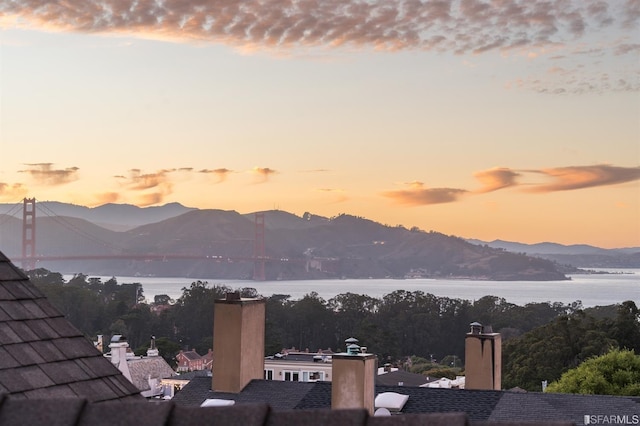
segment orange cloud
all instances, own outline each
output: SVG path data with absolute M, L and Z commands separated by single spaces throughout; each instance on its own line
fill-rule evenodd
M 21 183 L 11 184 L 0 182 L 0 198 L 7 200 L 14 200 L 23 198 L 27 195 L 28 191 Z
M 596 85 L 589 79 L 568 77 L 547 87 L 534 80 L 527 83 L 535 90 L 546 93 L 565 93 L 577 91 L 638 90 L 634 52 L 638 47 L 633 41 L 640 17 L 637 1 L 615 2 L 571 0 L 550 0 L 543 2 L 527 0 L 495 0 L 491 1 L 453 0 L 410 1 L 406 0 L 367 1 L 355 0 L 294 1 L 288 0 L 198 1 L 176 0 L 150 1 L 94 0 L 66 0 L 60 3 L 46 0 L 0 1 L 0 26 L 57 31 L 132 35 L 140 38 L 226 44 L 244 52 L 272 52 L 282 54 L 310 47 L 335 48 L 345 47 L 384 51 L 414 50 L 462 54 L 481 54 L 487 52 L 525 51 L 532 58 L 555 46 L 580 45 L 594 46 L 588 37 L 593 35 L 599 46 L 607 37 L 613 44 L 606 49 L 613 55 L 628 55 L 630 67 L 616 67 L 614 81 L 624 80 L 629 83 L 610 85 Z M 582 52 L 567 52 L 565 56 L 581 61 L 580 67 L 591 65 L 588 59 L 579 59 Z
M 267 182 L 270 176 L 278 173 L 276 170 L 269 168 L 254 167 L 251 171 L 252 173 L 258 177 L 258 179 L 257 183 L 262 183 Z
M 406 184 L 410 188 L 405 190 L 389 191 L 383 192 L 382 195 L 399 204 L 414 206 L 438 204 L 453 202 L 458 201 L 459 197 L 468 192 L 468 190 L 451 188 L 425 188 L 423 182 L 412 182 Z
M 155 192 L 136 195 L 140 201 L 135 204 L 146 206 L 162 202 L 165 196 L 170 195 L 173 191 L 173 183 L 171 177 L 172 173 L 178 171 L 187 171 L 190 169 L 166 169 L 160 170 L 154 173 L 144 173 L 139 169 L 130 169 L 128 177 L 120 176 L 116 176 L 124 187 L 129 190 L 142 192 L 153 189 Z
M 540 170 L 530 170 L 530 172 L 542 174 L 552 179 L 552 183 L 536 185 L 528 189 L 528 191 L 535 192 L 550 192 L 572 190 L 613 185 L 640 180 L 640 167 L 623 167 L 601 164 L 602 165 L 584 166 L 574 166 L 544 169 Z
M 155 173 L 148 173 L 146 174 L 142 173 L 140 169 L 130 169 L 130 174 L 125 184 L 130 190 L 141 190 L 148 189 L 160 186 L 171 186 L 168 175 L 172 170 L 161 170 Z
M 520 176 L 520 174 L 508 168 L 494 168 L 477 172 L 473 175 L 482 183 L 483 187 L 476 192 L 483 193 L 490 192 L 509 187 L 517 185 L 516 178 Z
M 215 176 L 217 180 L 216 183 L 221 183 L 225 181 L 230 173 L 233 173 L 233 171 L 226 168 L 220 168 L 216 169 L 212 169 L 214 170 L 207 169 L 203 169 L 198 172 L 199 173 L 207 174 L 211 174 Z
M 24 164 L 29 168 L 25 170 L 19 170 L 18 173 L 25 173 L 29 175 L 38 183 L 42 185 L 60 185 L 72 182 L 78 179 L 78 167 L 72 167 L 64 169 L 53 169 L 53 163 L 36 163 L 34 164 Z

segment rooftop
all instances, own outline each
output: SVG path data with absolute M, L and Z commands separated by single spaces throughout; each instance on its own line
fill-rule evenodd
M 622 397 L 595 395 L 583 395 L 483 390 L 467 390 L 376 385 L 375 390 L 376 396 L 386 391 L 410 396 L 402 410 L 402 414 L 447 413 L 465 413 L 471 422 L 522 421 L 563 421 L 583 425 L 585 415 L 594 414 L 640 414 L 640 397 Z M 196 377 L 171 400 L 179 406 L 199 406 L 205 399 L 225 399 L 234 400 L 236 404 L 266 403 L 274 410 L 308 410 L 313 409 L 328 410 L 331 405 L 331 382 L 291 382 L 260 380 L 252 380 L 238 395 L 211 391 L 211 378 Z
M 53 398 L 69 397 L 84 398 L 89 402 L 141 398 L 138 389 L 132 384 L 96 349 L 92 343 L 59 312 L 31 282 L 25 274 L 0 253 L 0 392 L 15 398 Z

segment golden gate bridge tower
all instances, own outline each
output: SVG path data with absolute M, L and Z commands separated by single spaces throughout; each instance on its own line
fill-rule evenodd
M 36 227 L 36 202 L 35 198 L 24 198 L 23 203 L 23 216 L 22 239 L 22 266 L 24 270 L 30 270 L 35 269 L 36 260 L 35 257 Z
M 264 212 L 257 212 L 255 215 L 255 227 L 254 250 L 253 256 L 254 260 L 254 271 L 253 280 L 258 281 L 265 281 L 265 223 Z

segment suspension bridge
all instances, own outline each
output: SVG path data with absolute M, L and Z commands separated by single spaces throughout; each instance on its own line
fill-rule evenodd
M 38 262 L 49 261 L 117 260 L 148 261 L 188 260 L 197 261 L 234 262 L 253 262 L 253 279 L 259 281 L 265 280 L 265 263 L 270 262 L 284 262 L 295 261 L 294 259 L 272 258 L 266 256 L 265 247 L 265 212 L 254 213 L 254 239 L 246 241 L 252 243 L 252 255 L 239 255 L 235 256 L 223 255 L 168 253 L 124 253 L 124 250 L 76 226 L 64 216 L 59 216 L 50 208 L 45 206 L 41 203 L 36 204 L 36 198 L 24 198 L 21 202 L 14 205 L 0 217 L 0 226 L 10 218 L 18 216 L 22 208 L 21 243 L 21 256 L 13 257 L 13 262 L 20 262 L 24 270 L 34 270 Z M 85 239 L 112 249 L 112 254 L 67 254 L 61 255 L 39 254 L 37 248 L 37 212 L 50 218 L 67 231 L 72 232 Z

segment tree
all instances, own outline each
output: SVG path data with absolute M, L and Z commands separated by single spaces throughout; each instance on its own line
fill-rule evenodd
M 172 300 L 169 295 L 163 294 L 159 294 L 161 295 L 155 295 L 154 298 L 154 305 L 167 305 L 171 304 Z
M 613 349 L 604 355 L 588 359 L 575 368 L 564 373 L 559 380 L 550 384 L 547 388 L 547 392 L 610 395 L 633 396 L 640 396 L 640 355 L 635 355 L 632 350 Z
M 607 352 L 612 348 L 617 346 L 617 342 L 611 338 L 605 325 L 586 315 L 582 311 L 569 316 L 561 316 L 553 322 L 535 329 L 517 338 L 511 339 L 503 345 L 503 384 L 504 388 L 518 387 L 532 391 L 539 391 L 543 380 L 551 381 L 559 379 L 564 372 L 575 367 L 588 358 L 601 355 Z

